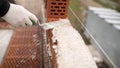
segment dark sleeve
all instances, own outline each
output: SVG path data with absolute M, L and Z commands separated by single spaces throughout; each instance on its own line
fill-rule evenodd
M 8 11 L 10 6 L 9 2 L 7 1 L 9 0 L 0 0 L 0 17 L 4 16 Z

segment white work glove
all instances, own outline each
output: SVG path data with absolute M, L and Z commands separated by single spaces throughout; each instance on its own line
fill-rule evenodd
M 20 26 L 18 27 L 23 26 L 31 26 L 37 23 L 38 20 L 35 15 L 31 13 L 23 7 L 19 5 L 14 4 L 10 4 L 10 7 L 8 11 L 5 16 L 2 17 L 2 18 L 12 25 L 17 27 Z

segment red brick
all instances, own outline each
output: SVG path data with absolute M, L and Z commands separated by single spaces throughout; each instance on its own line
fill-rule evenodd
M 69 0 L 47 0 L 47 17 L 49 22 L 49 18 L 53 18 L 57 19 L 62 18 L 67 18 L 68 14 L 68 10 Z M 51 21 L 51 20 L 50 19 L 50 21 Z

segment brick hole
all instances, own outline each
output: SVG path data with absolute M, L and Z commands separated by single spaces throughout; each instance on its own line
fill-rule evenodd
M 54 13 L 54 15 L 58 15 L 58 13 Z
M 67 0 L 63 0 L 61 1 L 65 1 Z
M 55 8 L 59 8 L 59 6 L 55 6 Z
M 55 10 L 51 10 L 51 12 L 55 12 Z
M 61 12 L 63 10 L 58 10 L 56 11 Z
M 62 15 L 66 15 L 63 13 L 59 14 Z
M 58 5 L 63 5 L 63 3 L 58 3 Z
M 63 8 L 65 9 L 65 7 L 60 7 Z
M 55 4 L 57 3 L 53 2 L 50 4 L 57 5 Z

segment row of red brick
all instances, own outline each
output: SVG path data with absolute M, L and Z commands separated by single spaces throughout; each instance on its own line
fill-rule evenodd
M 41 38 L 37 33 L 38 33 L 38 27 L 22 27 L 24 28 L 19 28 L 15 30 L 14 34 L 11 40 L 6 54 L 2 64 L 1 64 L 0 68 L 32 68 L 30 67 L 34 68 L 39 67 L 37 68 L 42 68 L 42 48 L 40 43 L 37 47 L 36 44 L 37 44 L 36 42 L 38 39 L 39 37 L 39 42 L 41 41 L 40 37 Z

